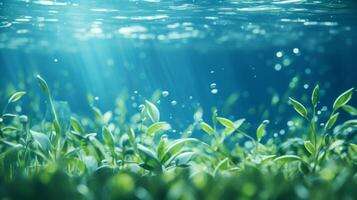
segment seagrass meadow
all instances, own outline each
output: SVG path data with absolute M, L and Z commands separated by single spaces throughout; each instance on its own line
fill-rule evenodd
M 195 0 L 0 0 L 0 200 L 48 199 L 93 200 L 120 199 L 133 200 L 309 200 L 357 200 L 357 67 L 356 62 L 357 42 L 357 2 L 353 0 L 221 0 L 217 1 Z

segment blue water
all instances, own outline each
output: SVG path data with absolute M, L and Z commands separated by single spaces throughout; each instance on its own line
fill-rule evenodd
M 233 119 L 244 118 L 254 126 L 267 118 L 277 130 L 286 128 L 286 123 L 296 114 L 287 104 L 287 96 L 293 96 L 306 103 L 315 84 L 321 84 L 323 99 L 321 107 L 331 105 L 335 97 L 348 88 L 357 86 L 357 67 L 356 63 L 357 49 L 357 2 L 353 0 L 263 0 L 193 1 L 143 0 L 122 1 L 116 0 L 97 1 L 89 0 L 53 1 L 37 0 L 0 0 L 0 93 L 2 106 L 11 91 L 18 90 L 27 90 L 29 95 L 18 112 L 36 115 L 35 100 L 45 102 L 34 80 L 35 74 L 40 74 L 48 81 L 56 100 L 68 101 L 71 112 L 83 115 L 91 113 L 88 97 L 93 99 L 95 105 L 104 111 L 113 110 L 118 96 L 127 96 L 126 104 L 131 114 L 137 111 L 140 104 L 157 90 L 168 92 L 157 103 L 161 111 L 163 119 L 172 123 L 176 129 L 181 130 L 193 120 L 193 114 L 199 107 L 203 107 L 205 119 L 209 120 L 212 107 L 217 107 L 219 114 Z M 236 100 L 230 107 L 225 102 L 229 96 Z M 40 106 L 41 114 L 46 109 Z

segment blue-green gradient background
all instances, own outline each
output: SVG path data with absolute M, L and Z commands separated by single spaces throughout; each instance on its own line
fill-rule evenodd
M 48 81 L 56 100 L 68 101 L 72 112 L 85 115 L 92 112 L 86 96 L 97 97 L 94 104 L 104 111 L 114 109 L 116 97 L 124 93 L 128 98 L 126 103 L 131 113 L 137 111 L 140 104 L 157 90 L 168 91 L 170 95 L 161 98 L 158 104 L 164 120 L 172 122 L 179 131 L 191 122 L 196 108 L 203 107 L 205 119 L 209 119 L 211 107 L 217 107 L 221 116 L 246 119 L 255 126 L 265 119 L 272 121 L 272 127 L 285 128 L 288 120 L 293 116 L 294 112 L 287 104 L 287 97 L 292 95 L 306 104 L 315 84 L 320 84 L 322 97 L 321 107 L 331 105 L 335 97 L 348 88 L 357 86 L 357 66 L 356 62 L 357 50 L 357 5 L 354 0 L 330 1 L 296 0 L 279 0 L 179 1 L 154 0 L 140 1 L 123 1 L 117 0 L 95 1 L 74 0 L 62 1 L 2 0 L 0 4 L 0 85 L 1 105 L 4 105 L 10 92 L 16 90 L 30 91 L 19 112 L 27 114 L 31 111 L 31 100 L 42 94 L 34 81 L 35 74 L 40 74 Z M 227 98 L 234 93 L 238 99 L 228 108 L 225 104 Z M 216 83 L 217 94 L 212 93 L 211 83 Z M 45 106 L 40 108 L 44 113 Z M 173 106 L 172 101 L 178 102 Z

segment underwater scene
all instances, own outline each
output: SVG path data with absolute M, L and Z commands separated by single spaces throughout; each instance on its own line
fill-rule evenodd
M 357 1 L 353 0 L 0 0 L 0 199 L 127 199 L 148 200 L 165 199 L 169 200 L 282 199 L 324 199 L 352 200 L 357 198 L 357 77 Z

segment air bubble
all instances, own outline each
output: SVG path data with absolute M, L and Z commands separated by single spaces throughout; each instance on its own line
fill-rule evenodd
M 276 71 L 280 71 L 282 68 L 283 67 L 279 64 L 276 64 L 274 67 L 274 68 Z
M 248 149 L 249 149 L 253 147 L 253 143 L 251 141 L 247 141 L 244 143 L 244 147 Z
M 287 126 L 292 127 L 290 126 L 294 126 L 294 122 L 292 121 L 288 121 L 287 124 Z
M 177 101 L 173 100 L 172 102 L 171 100 L 171 105 L 174 106 L 178 105 L 177 104 Z
M 216 83 L 211 83 L 210 86 L 211 89 L 217 88 L 215 87 L 217 86 Z
M 276 54 L 276 57 L 281 58 L 283 56 L 283 52 L 282 51 L 278 51 Z
M 300 50 L 298 48 L 294 48 L 293 51 L 293 53 L 298 55 L 299 53 L 300 55 Z
M 15 108 L 16 112 L 20 112 L 19 113 L 22 111 L 22 107 L 20 106 L 16 106 Z
M 163 97 L 167 97 L 169 94 L 169 92 L 167 91 L 163 91 L 162 94 Z
M 321 110 L 322 111 L 327 111 L 328 107 L 327 109 L 327 106 L 323 106 Z
M 305 74 L 311 74 L 311 69 L 310 68 L 306 68 L 305 70 Z
M 280 135 L 284 135 L 286 133 L 284 129 L 281 129 L 279 132 Z
M 211 92 L 213 94 L 217 94 L 218 93 L 218 89 L 212 89 Z

